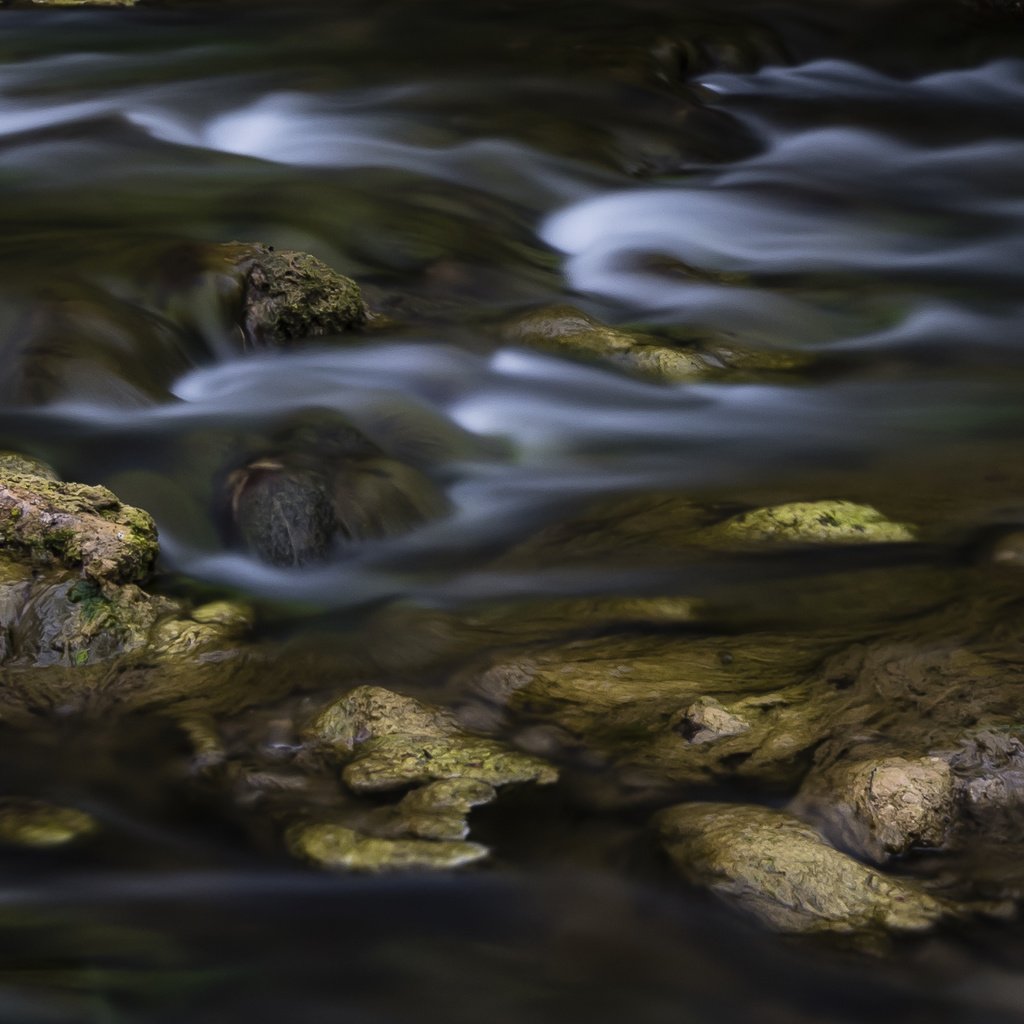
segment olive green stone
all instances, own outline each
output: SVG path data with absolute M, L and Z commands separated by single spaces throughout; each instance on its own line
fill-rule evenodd
M 362 744 L 355 759 L 343 769 L 342 778 L 350 788 L 359 793 L 380 792 L 413 784 L 453 778 L 469 778 L 497 786 L 523 782 L 551 783 L 557 780 L 557 771 L 545 761 L 514 750 L 497 741 L 479 738 L 466 734 L 439 738 L 403 734 L 382 736 Z
M 309 743 L 328 747 L 342 753 L 352 753 L 359 744 L 378 737 L 411 734 L 437 739 L 453 735 L 459 731 L 458 723 L 449 712 L 384 688 L 368 685 L 357 687 L 323 709 L 304 730 L 303 737 Z
M 366 836 L 346 827 L 330 824 L 310 824 L 291 827 L 287 835 L 288 844 L 293 853 L 326 868 L 370 872 L 416 869 L 443 870 L 465 866 L 488 857 L 489 850 L 480 844 L 458 841 L 433 841 L 421 839 L 389 839 Z
M 141 580 L 151 572 L 158 550 L 156 527 L 148 513 L 124 504 L 105 487 L 55 481 L 42 476 L 0 471 L 0 549 L 28 559 L 34 564 L 81 569 L 84 575 L 97 582 L 124 582 Z
M 831 501 L 797 502 L 752 510 L 733 517 L 703 531 L 700 536 L 705 541 L 732 543 L 823 543 L 844 544 L 906 542 L 915 540 L 913 530 L 907 525 L 890 521 L 874 508 L 841 500 Z
M 907 883 L 868 867 L 829 846 L 815 829 L 787 813 L 756 806 L 704 803 L 681 804 L 660 813 L 655 819 L 667 852 L 684 877 L 776 931 L 788 933 L 884 934 L 889 931 L 921 932 L 934 926 L 952 907 Z
M 87 814 L 75 809 L 52 805 L 41 801 L 19 798 L 2 798 L 0 802 L 0 842 L 39 848 L 61 846 L 94 833 L 98 827 L 94 819 Z

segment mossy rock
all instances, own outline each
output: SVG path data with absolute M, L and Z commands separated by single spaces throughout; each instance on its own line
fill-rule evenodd
M 412 735 L 441 739 L 457 734 L 460 728 L 454 716 L 449 712 L 382 687 L 366 685 L 357 687 L 321 710 L 303 731 L 303 740 L 315 746 L 326 747 L 341 755 L 350 755 L 363 743 L 380 737 L 400 735 Z
M 830 847 L 815 829 L 787 813 L 756 806 L 709 803 L 687 803 L 670 808 L 658 814 L 655 820 L 669 856 L 688 882 L 706 888 L 728 904 L 752 916 L 774 931 L 797 934 L 835 934 L 880 937 L 889 932 L 920 932 L 928 930 L 955 908 L 908 883 L 885 875 Z
M 501 334 L 506 342 L 525 346 L 569 358 L 606 364 L 644 378 L 659 381 L 678 381 L 700 379 L 714 372 L 715 364 L 694 347 L 670 346 L 652 336 L 611 327 L 572 306 L 553 306 L 534 311 L 519 317 L 502 327 Z
M 217 247 L 214 251 L 240 280 L 241 295 L 240 326 L 248 347 L 258 348 L 288 346 L 305 339 L 342 334 L 366 324 L 368 312 L 357 284 L 308 253 L 276 249 L 269 245 L 236 242 Z
M 741 545 L 771 543 L 861 544 L 876 543 L 909 542 L 915 539 L 913 527 L 891 521 L 873 507 L 842 500 L 826 500 L 809 502 L 796 502 L 756 509 L 737 515 L 703 531 L 699 536 L 703 542 Z
M 490 851 L 483 845 L 460 841 L 434 841 L 422 839 L 390 839 L 367 836 L 344 826 L 326 823 L 295 825 L 287 832 L 287 843 L 293 853 L 320 866 L 332 869 L 375 873 L 399 870 L 448 870 L 469 865 L 487 857 Z
M 106 487 L 56 481 L 39 475 L 8 472 L 0 475 L 0 553 L 26 558 L 36 565 L 80 569 L 85 577 L 96 582 L 137 582 L 149 576 L 158 553 L 157 532 L 152 519 L 146 512 L 124 504 Z
M 495 786 L 524 782 L 551 783 L 559 777 L 555 768 L 543 760 L 518 751 L 499 741 L 478 737 L 464 730 L 450 712 L 379 687 L 360 686 L 323 710 L 302 733 L 311 748 L 348 761 L 341 774 L 347 786 L 358 793 L 380 792 L 442 780 L 467 779 Z

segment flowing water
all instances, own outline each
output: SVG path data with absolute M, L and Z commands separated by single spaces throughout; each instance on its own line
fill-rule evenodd
M 865 568 L 954 572 L 987 538 L 1024 518 L 1024 407 L 1024 30 L 1019 22 L 899 4 L 699 3 L 215 3 L 211 0 L 119 10 L 4 8 L 0 27 L 0 444 L 45 457 L 68 479 L 104 483 L 158 519 L 163 588 L 253 601 L 266 638 L 315 655 L 326 680 L 337 636 L 359 636 L 367 615 L 387 606 L 462 614 L 494 599 L 672 593 L 715 600 L 723 623 L 844 624 L 834 604 L 812 611 L 793 592 Z M 483 819 L 483 829 L 522 833 L 495 870 L 453 878 L 372 880 L 310 873 L 252 835 L 187 772 L 179 734 L 143 718 L 82 728 L 60 721 L 4 736 L 3 789 L 69 799 L 99 815 L 115 837 L 78 854 L 5 855 L 0 897 L 0 1018 L 12 1021 L 500 1020 L 1010 1020 L 1024 1018 L 1019 926 L 993 924 L 903 946 L 889 962 L 815 953 L 757 932 L 672 880 L 642 837 L 641 812 L 581 810 L 568 794 Z M 451 514 L 414 532 L 302 570 L 268 566 L 225 545 L 216 520 L 216 486 L 231 458 L 312 411 L 344 419 L 391 453 L 417 460 L 446 490 Z M 524 539 L 568 520 L 594 500 L 670 491 L 721 509 L 834 496 L 873 503 L 895 520 L 918 523 L 927 544 L 887 554 L 692 557 L 666 566 L 654 559 L 550 557 L 529 565 L 505 555 Z M 357 280 L 393 323 L 353 342 L 240 354 L 213 289 L 173 286 L 183 246 L 236 239 L 308 251 Z M 499 325 L 525 310 L 566 301 L 612 324 L 742 346 L 763 369 L 662 385 L 509 345 Z M 367 630 L 366 645 L 414 642 Z

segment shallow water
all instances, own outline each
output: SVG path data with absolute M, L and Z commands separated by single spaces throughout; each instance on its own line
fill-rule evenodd
M 422 635 L 388 635 L 387 608 L 467 615 L 499 598 L 682 594 L 711 600 L 724 627 L 827 628 L 847 636 L 929 603 L 994 531 L 1018 527 L 1024 515 L 1022 289 L 1024 270 L 1024 40 L 1019 24 L 899 4 L 513 4 L 157 4 L 132 11 L 3 9 L 0 30 L 0 443 L 45 457 L 67 478 L 102 483 L 156 515 L 162 541 L 161 586 L 179 593 L 240 596 L 256 603 L 266 643 L 285 643 L 311 676 L 277 688 L 284 707 L 344 676 L 355 645 L 370 666 L 415 664 Z M 12 1021 L 401 1020 L 692 1019 L 994 1021 L 1024 1016 L 1019 924 L 984 925 L 902 945 L 888 964 L 794 946 L 757 932 L 674 881 L 643 836 L 643 813 L 561 793 L 502 820 L 501 805 L 478 816 L 508 850 L 494 871 L 459 878 L 376 881 L 318 876 L 297 867 L 237 809 L 191 777 L 181 735 L 140 717 L 107 729 L 45 720 L 4 740 L 5 788 L 73 801 L 97 814 L 113 836 L 84 852 L 34 858 L 4 854 L 10 880 L 0 894 L 0 993 Z M 226 546 L 217 522 L 217 480 L 310 410 L 338 416 L 395 456 L 411 458 L 444 489 L 452 508 L 444 519 L 313 568 L 275 569 Z M 554 547 L 533 563 L 516 557 L 517 544 L 604 498 L 677 492 L 716 509 L 835 496 L 874 503 L 892 519 L 920 524 L 925 545 L 878 554 L 686 555 L 662 565 L 648 553 L 591 559 Z M 309 251 L 358 280 L 393 323 L 355 344 L 320 343 L 275 353 L 239 354 L 214 290 L 176 286 L 181 245 L 237 239 Z M 556 301 L 669 338 L 722 340 L 786 362 L 698 382 L 659 384 L 508 345 L 498 325 L 518 312 Z M 848 598 L 872 570 L 885 597 Z

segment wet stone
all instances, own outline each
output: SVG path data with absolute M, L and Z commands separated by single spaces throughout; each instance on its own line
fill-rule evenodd
M 293 853 L 318 865 L 330 869 L 369 872 L 382 872 L 398 870 L 446 870 L 466 866 L 486 858 L 490 852 L 484 845 L 460 841 L 434 841 L 423 839 L 392 839 L 367 836 L 344 826 L 323 823 L 293 826 L 287 833 L 287 843 Z
M 409 734 L 436 739 L 448 737 L 459 732 L 459 725 L 451 713 L 381 687 L 367 685 L 356 688 L 323 709 L 304 730 L 303 737 L 307 743 L 327 747 L 341 754 L 351 754 L 359 745 L 376 738 L 401 734 Z
M 834 844 L 877 863 L 883 863 L 891 856 L 904 854 L 916 847 L 939 847 L 946 841 L 957 814 L 958 793 L 955 776 L 946 761 L 937 757 L 887 757 L 870 760 L 841 761 L 826 771 L 811 774 L 789 808 L 793 813 L 818 825 Z
M 143 580 L 151 571 L 158 552 L 156 528 L 148 513 L 124 504 L 105 487 L 55 481 L 42 476 L 0 471 L 0 553 L 30 561 L 33 565 L 79 569 L 89 579 L 99 582 L 130 582 Z
M 754 543 L 821 543 L 844 544 L 907 542 L 915 540 L 912 527 L 890 521 L 872 507 L 842 500 L 828 501 L 798 502 L 756 509 L 737 515 L 703 531 L 702 536 L 705 541 L 741 544 Z
M 816 830 L 788 813 L 755 806 L 691 802 L 662 811 L 655 819 L 669 857 L 688 881 L 709 890 L 726 903 L 754 917 L 773 930 L 786 933 L 881 936 L 888 932 L 921 932 L 932 927 L 953 908 L 912 885 L 874 870 L 829 846 Z
M 262 244 L 231 243 L 220 248 L 242 276 L 242 299 L 241 326 L 247 346 L 257 348 L 286 346 L 305 339 L 341 334 L 366 323 L 368 312 L 357 284 L 307 253 L 276 249 Z
M 0 799 L 0 842 L 34 848 L 42 848 L 62 846 L 91 835 L 97 831 L 97 823 L 90 815 L 76 809 L 58 806 L 34 799 L 8 797 Z

